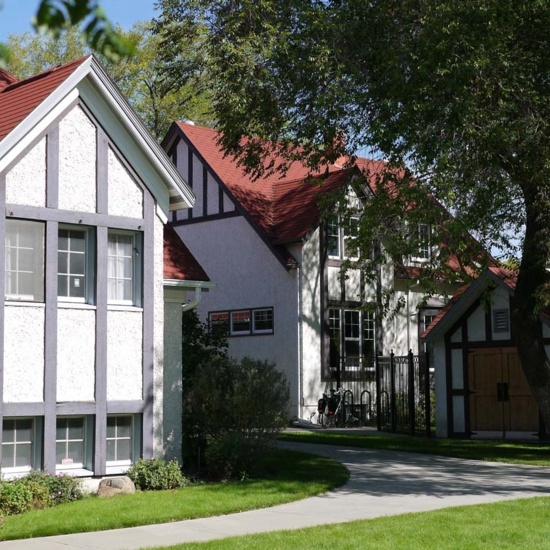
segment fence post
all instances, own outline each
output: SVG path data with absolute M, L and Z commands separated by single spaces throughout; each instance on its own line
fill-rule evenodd
M 416 426 L 415 411 L 416 407 L 415 398 L 415 384 L 414 361 L 414 356 L 411 348 L 408 354 L 408 408 L 410 427 L 410 431 L 412 435 L 414 435 Z
M 391 422 L 391 426 L 392 432 L 396 432 L 397 426 L 396 394 L 395 375 L 395 363 L 394 359 L 395 355 L 392 349 L 390 355 L 390 400 Z
M 429 355 L 427 350 L 424 355 L 425 371 L 425 389 L 424 387 L 425 395 L 425 414 L 426 436 L 431 437 L 431 393 L 430 377 L 429 366 Z
M 381 395 L 381 371 L 380 364 L 379 355 L 378 352 L 375 356 L 375 365 L 376 387 L 376 408 L 377 430 L 382 432 L 382 418 Z

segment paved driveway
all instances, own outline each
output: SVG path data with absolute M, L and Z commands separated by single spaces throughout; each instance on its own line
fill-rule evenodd
M 76 550 L 135 549 L 194 541 L 203 541 L 237 535 L 303 527 L 412 512 L 433 510 L 446 507 L 544 495 L 550 495 L 550 469 L 537 467 L 510 465 L 406 453 L 283 442 L 282 447 L 333 457 L 343 463 L 350 471 L 350 480 L 345 486 L 317 497 L 271 508 L 223 516 L 126 529 L 0 543 L 0 550 Z

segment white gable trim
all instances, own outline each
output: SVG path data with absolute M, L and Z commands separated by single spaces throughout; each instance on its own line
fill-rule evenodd
M 141 121 L 113 82 L 95 58 L 90 56 L 70 74 L 66 80 L 59 86 L 13 130 L 0 143 L 0 172 L 12 162 L 73 102 L 81 95 L 90 110 L 107 131 L 118 135 L 111 136 L 123 153 L 129 157 L 142 181 L 147 185 L 166 214 L 170 210 L 193 207 L 194 195 L 175 167 Z M 169 203 L 164 198 L 162 187 L 168 189 L 170 197 Z M 128 134 L 132 140 L 127 139 Z

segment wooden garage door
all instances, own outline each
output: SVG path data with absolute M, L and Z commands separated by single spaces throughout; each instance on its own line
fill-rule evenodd
M 500 431 L 504 433 L 508 431 L 514 431 L 537 432 L 539 427 L 538 418 L 538 409 L 532 396 L 524 374 L 515 348 L 473 349 L 469 354 L 470 425 L 471 431 Z

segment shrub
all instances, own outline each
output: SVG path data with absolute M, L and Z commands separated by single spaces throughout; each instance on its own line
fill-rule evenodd
M 63 474 L 57 475 L 50 474 L 38 471 L 33 471 L 27 476 L 21 479 L 24 481 L 33 482 L 42 486 L 48 490 L 50 506 L 54 506 L 60 504 L 74 501 L 82 498 L 83 494 L 81 488 L 80 481 L 75 477 Z
M 36 509 L 41 509 L 82 498 L 79 479 L 66 475 L 54 475 L 36 471 L 30 473 L 26 476 L 10 481 L 1 481 L 0 486 L 0 515 L 4 516 L 17 514 Z
M 203 363 L 196 369 L 184 399 L 185 418 L 193 424 L 183 427 L 198 436 L 205 446 L 206 474 L 212 479 L 242 478 L 253 474 L 261 457 L 271 448 L 278 434 L 287 425 L 290 395 L 286 376 L 276 369 L 273 363 L 245 358 L 239 361 L 223 356 L 216 356 Z
M 142 490 L 164 490 L 180 488 L 187 484 L 186 478 L 184 477 L 176 460 L 168 461 L 157 459 L 139 459 L 129 470 L 127 474 L 137 487 Z

